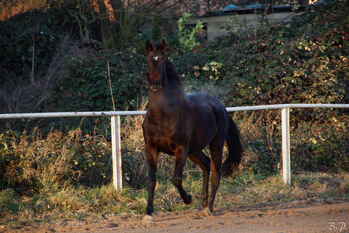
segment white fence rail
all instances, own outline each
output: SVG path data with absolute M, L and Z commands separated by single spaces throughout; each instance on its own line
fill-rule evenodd
M 0 114 L 0 119 L 38 118 L 50 118 L 73 117 L 111 117 L 112 149 L 113 182 L 114 186 L 116 190 L 121 190 L 122 188 L 121 147 L 120 128 L 120 116 L 133 115 L 145 115 L 147 111 L 107 111 L 105 112 L 59 112 L 37 113 L 26 113 L 4 114 Z M 227 107 L 228 112 L 261 110 L 276 109 L 281 109 L 282 123 L 282 142 L 281 149 L 282 147 L 283 181 L 287 184 L 291 184 L 291 180 L 290 139 L 289 124 L 290 112 L 290 108 L 349 108 L 349 104 L 280 104 L 278 105 L 265 105 L 255 106 L 233 107 Z

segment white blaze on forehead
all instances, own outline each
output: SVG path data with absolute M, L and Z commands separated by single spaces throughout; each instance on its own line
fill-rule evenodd
M 159 58 L 158 56 L 154 56 L 153 58 L 156 62 Z

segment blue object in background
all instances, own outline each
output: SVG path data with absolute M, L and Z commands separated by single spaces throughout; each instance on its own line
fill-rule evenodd
M 234 10 L 239 8 L 239 7 L 233 4 L 230 4 L 226 6 L 223 8 L 223 11 L 229 11 Z
M 244 8 L 260 8 L 263 6 L 261 4 L 257 3 L 255 4 L 253 4 L 245 6 Z

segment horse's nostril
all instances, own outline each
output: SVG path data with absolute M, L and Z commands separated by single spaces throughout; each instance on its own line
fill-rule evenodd
M 159 74 L 157 73 L 153 74 L 155 73 L 151 74 L 150 74 L 149 78 L 150 76 L 150 80 L 155 81 L 155 82 L 161 79 L 161 76 L 159 72 Z

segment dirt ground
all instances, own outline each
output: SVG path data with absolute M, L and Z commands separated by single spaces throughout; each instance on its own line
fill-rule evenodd
M 215 232 L 219 233 L 232 232 L 257 232 L 261 233 L 282 232 L 349 232 L 349 203 L 347 202 L 332 200 L 320 201 L 297 201 L 279 204 L 267 204 L 256 206 L 243 206 L 235 205 L 224 208 L 216 208 L 215 212 L 210 216 L 200 216 L 200 210 L 191 210 L 155 213 L 152 223 L 143 223 L 141 215 L 133 216 L 121 215 L 113 216 L 109 216 L 101 220 L 70 221 L 32 226 L 17 227 L 11 226 L 0 226 L 0 232 L 92 232 L 96 233 L 113 232 L 130 232 L 134 233 L 157 232 L 173 232 L 177 233 L 186 232 Z

